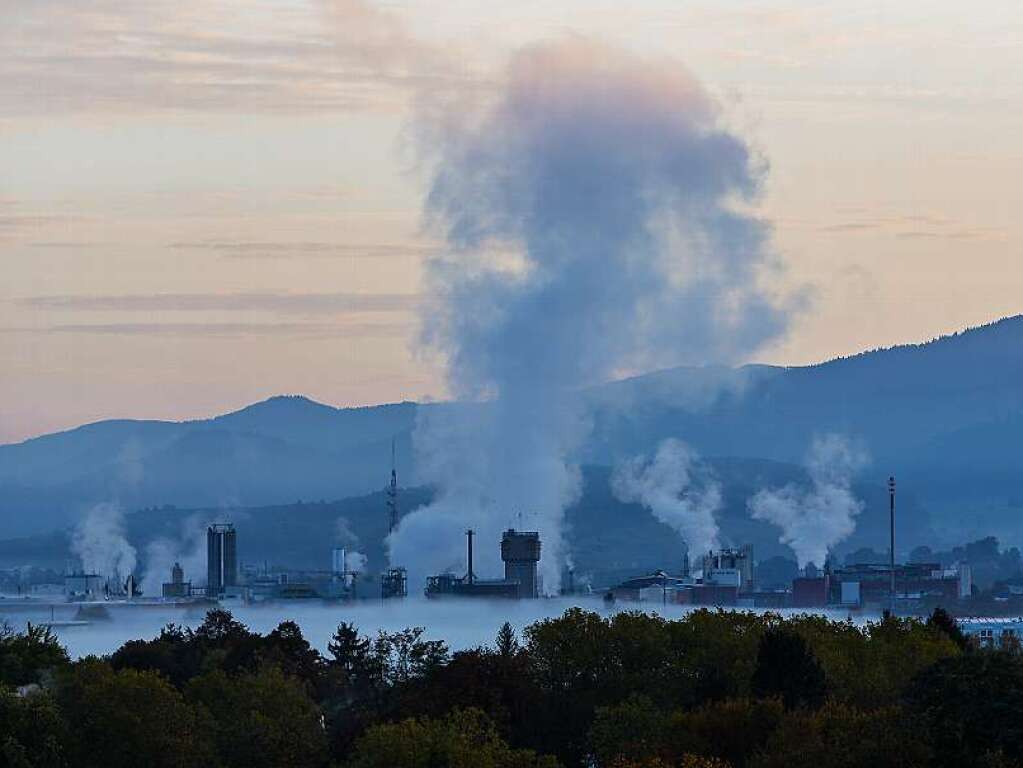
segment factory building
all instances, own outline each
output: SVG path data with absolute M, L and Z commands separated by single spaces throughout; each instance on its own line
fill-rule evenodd
M 734 548 L 709 551 L 697 561 L 701 567 L 696 573 L 691 572 L 688 555 L 683 557 L 681 574 L 671 575 L 661 570 L 650 575 L 629 579 L 612 588 L 609 593 L 613 598 L 622 600 L 649 601 L 689 605 L 734 606 L 747 601 L 752 606 L 752 596 L 755 585 L 755 576 L 752 544 Z
M 478 579 L 469 580 L 451 573 L 446 573 L 428 578 L 425 593 L 427 598 L 452 597 L 469 597 L 513 599 L 518 598 L 518 584 L 499 579 L 484 580 Z
M 650 575 L 629 579 L 612 588 L 609 593 L 616 600 L 647 602 L 659 602 L 665 604 L 720 606 L 735 606 L 738 602 L 738 589 L 733 585 L 705 584 L 687 577 L 669 575 L 661 570 Z
M 662 570 L 649 575 L 626 580 L 610 590 L 609 594 L 616 600 L 660 603 L 665 604 L 730 606 L 737 605 L 738 588 L 733 585 L 706 584 L 685 575 L 670 575 Z
M 255 603 L 282 600 L 323 599 L 329 597 L 331 579 L 321 572 L 318 576 L 299 573 L 264 573 L 250 579 L 246 591 L 248 600 Z
M 254 603 L 271 602 L 282 600 L 312 600 L 349 601 L 357 598 L 357 583 L 360 573 L 351 567 L 351 559 L 344 548 L 332 548 L 331 553 L 330 568 L 326 570 L 277 570 L 266 567 L 260 570 L 252 570 L 247 573 L 245 595 L 247 600 Z
M 233 524 L 213 524 L 208 527 L 207 538 L 207 596 L 216 598 L 234 590 L 238 583 L 237 536 Z
M 972 593 L 972 576 L 969 564 L 961 563 L 949 568 L 943 568 L 939 563 L 912 563 L 895 566 L 895 599 L 900 604 L 950 604 L 970 597 Z M 867 606 L 881 606 L 889 604 L 891 595 L 892 571 L 889 564 L 854 564 L 832 571 L 827 589 L 829 604 L 855 608 Z
M 734 586 L 739 593 L 746 593 L 753 592 L 755 588 L 755 577 L 753 545 L 747 544 L 737 548 L 727 548 L 715 551 L 711 551 L 703 557 L 702 570 L 704 583 L 722 586 Z
M 184 572 L 179 563 L 175 562 L 171 574 L 171 581 L 163 583 L 162 588 L 162 596 L 165 598 L 187 598 L 191 596 L 192 592 L 192 587 L 190 582 L 186 582 L 184 578 Z
M 1015 618 L 965 618 L 957 620 L 958 625 L 965 636 L 976 646 L 980 648 L 1020 651 L 1023 638 L 1023 617 Z
M 822 575 L 814 575 L 810 574 L 798 577 L 792 581 L 791 607 L 798 608 L 822 608 L 828 605 L 832 581 L 829 572 L 825 571 Z
M 467 571 L 464 577 L 459 577 L 451 572 L 428 577 L 425 594 L 429 598 L 452 597 L 476 597 L 517 599 L 538 597 L 540 592 L 538 573 L 541 545 L 538 532 L 521 532 L 510 529 L 503 533 L 501 543 L 502 560 L 505 564 L 505 579 L 478 579 L 473 568 L 473 539 L 476 533 L 471 529 L 466 532 L 467 542 Z
M 89 574 L 82 572 L 74 572 L 65 576 L 64 583 L 64 594 L 69 601 L 87 601 L 103 599 L 106 595 L 106 583 L 104 578 L 97 574 Z
M 250 575 L 245 591 L 246 600 L 253 603 L 273 602 L 283 600 L 348 600 L 355 598 L 355 579 L 345 582 L 337 579 L 327 571 L 269 571 Z
M 867 563 L 850 565 L 834 570 L 827 564 L 822 572 L 808 568 L 792 582 L 790 605 L 797 608 L 839 607 L 849 609 L 888 609 L 892 603 L 892 569 L 890 564 Z M 969 565 L 961 563 L 947 569 L 936 563 L 896 564 L 894 571 L 895 604 L 903 610 L 922 610 L 928 606 L 953 604 L 972 595 L 972 579 Z

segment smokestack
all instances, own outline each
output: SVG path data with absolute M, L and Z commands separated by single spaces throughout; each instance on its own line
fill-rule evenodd
M 466 531 L 467 541 L 467 557 L 468 561 L 467 580 L 468 584 L 472 584 L 474 581 L 473 564 L 473 540 L 474 532 L 471 528 Z
M 395 438 L 392 437 L 392 468 L 390 480 L 390 484 L 387 491 L 387 502 L 389 521 L 389 533 L 393 534 L 397 526 L 398 520 L 398 509 L 397 488 Z
M 894 476 L 890 476 L 888 483 L 890 506 L 890 610 L 892 615 L 895 616 L 896 592 L 895 557 L 895 480 Z

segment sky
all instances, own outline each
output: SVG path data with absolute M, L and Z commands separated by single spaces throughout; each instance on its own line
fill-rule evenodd
M 643 0 L 628 4 L 591 0 L 517 2 L 320 0 L 0 0 L 0 443 L 106 418 L 196 418 L 223 412 L 275 394 L 299 393 L 336 406 L 446 397 L 442 362 L 421 353 L 416 342 L 427 262 L 443 245 L 422 217 L 429 172 L 415 150 L 414 115 L 431 93 L 486 101 L 506 61 L 523 46 L 577 36 L 685 68 L 719 101 L 723 120 L 759 153 L 770 169 L 755 212 L 772 226 L 772 247 L 785 270 L 775 278 L 778 296 L 800 293 L 807 299 L 785 337 L 758 351 L 749 361 L 800 365 L 879 346 L 918 341 L 1023 311 L 1019 181 L 1023 173 L 1023 15 L 1011 0 L 990 0 L 981 6 L 943 0 L 842 3 Z

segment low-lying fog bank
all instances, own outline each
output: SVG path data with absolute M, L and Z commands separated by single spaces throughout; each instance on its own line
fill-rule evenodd
M 363 634 L 374 635 L 380 630 L 394 631 L 413 626 L 426 627 L 428 638 L 444 640 L 453 651 L 492 643 L 497 630 L 506 620 L 518 631 L 539 619 L 558 616 L 573 605 L 601 613 L 640 610 L 677 618 L 692 610 L 690 606 L 649 603 L 619 603 L 609 610 L 599 598 L 578 597 L 519 601 L 486 601 L 456 598 L 434 601 L 421 598 L 401 601 L 363 601 L 353 604 L 328 605 L 318 602 L 298 602 L 263 605 L 230 605 L 225 607 L 252 630 L 266 634 L 284 620 L 297 621 L 309 642 L 325 653 L 328 641 L 341 621 L 353 622 Z M 55 630 L 73 658 L 111 653 L 128 640 L 153 637 L 169 622 L 195 627 L 202 622 L 204 611 L 187 611 L 148 606 L 113 608 L 110 619 L 74 626 L 54 626 Z M 0 606 L 0 618 L 16 628 L 24 627 L 26 622 L 42 623 L 51 620 L 50 612 L 4 614 Z M 836 612 L 827 615 L 844 620 L 848 614 Z M 66 620 L 72 616 L 58 614 L 52 618 Z M 870 617 L 863 616 L 854 620 L 863 621 Z

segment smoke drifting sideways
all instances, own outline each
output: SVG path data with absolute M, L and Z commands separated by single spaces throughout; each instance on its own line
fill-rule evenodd
M 123 523 L 123 511 L 118 504 L 103 503 L 93 506 L 76 526 L 71 539 L 71 551 L 80 559 L 83 572 L 100 575 L 110 582 L 119 584 L 134 572 L 137 563 L 136 550 L 126 539 Z
M 543 542 L 542 575 L 546 592 L 557 592 L 566 555 L 563 509 L 579 498 L 582 481 L 572 458 L 589 430 L 578 392 L 586 386 L 643 370 L 686 364 L 729 364 L 741 360 L 786 329 L 789 309 L 765 288 L 766 277 L 781 270 L 768 242 L 768 226 L 744 209 L 758 196 L 765 167 L 741 138 L 724 128 L 716 102 L 674 61 L 649 60 L 577 39 L 529 47 L 515 54 L 495 98 L 484 103 L 429 103 L 420 111 L 415 131 L 432 178 L 425 205 L 427 224 L 441 230 L 449 248 L 427 264 L 420 351 L 437 354 L 445 364 L 449 395 L 474 407 L 439 409 L 417 425 L 415 440 L 420 479 L 438 489 L 436 502 L 409 514 L 388 541 L 391 562 L 408 567 L 412 579 L 464 564 L 461 533 L 469 526 L 477 530 L 479 569 L 495 568 L 500 529 L 508 525 L 539 529 Z
M 854 446 L 843 436 L 833 434 L 813 439 L 806 463 L 812 486 L 808 489 L 791 484 L 779 489 L 768 489 L 758 492 L 747 504 L 753 518 L 771 522 L 782 529 L 779 541 L 794 549 L 800 569 L 811 563 L 822 567 L 831 548 L 849 536 L 855 529 L 855 518 L 863 510 L 863 503 L 856 498 L 851 489 L 852 478 L 867 462 L 866 452 Z
M 616 497 L 626 503 L 639 503 L 651 511 L 654 516 L 680 534 L 686 543 L 690 557 L 718 548 L 718 526 L 714 515 L 721 506 L 722 497 L 720 485 L 710 474 L 708 469 L 699 464 L 696 456 L 687 445 L 677 439 L 668 439 L 661 442 L 653 458 L 638 456 L 620 464 L 615 469 L 611 477 L 612 490 Z

